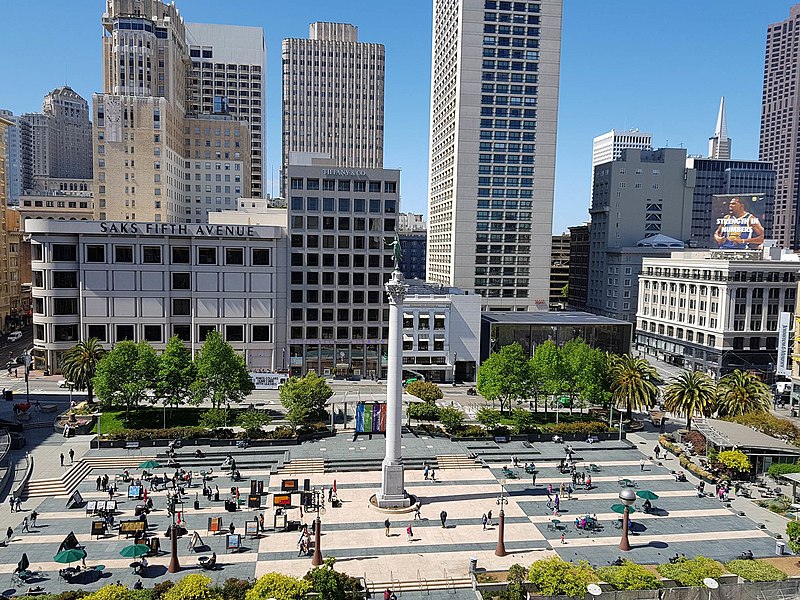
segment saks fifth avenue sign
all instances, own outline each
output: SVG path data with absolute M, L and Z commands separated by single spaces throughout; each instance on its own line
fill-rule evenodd
M 256 228 L 252 226 L 240 225 L 190 224 L 178 223 L 148 223 L 101 221 L 99 224 L 101 233 L 123 235 L 146 235 L 208 237 L 256 237 Z

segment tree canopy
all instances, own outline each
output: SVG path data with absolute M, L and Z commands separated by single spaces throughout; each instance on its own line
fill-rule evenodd
M 93 379 L 96 373 L 97 366 L 106 353 L 105 349 L 97 338 L 91 338 L 87 340 L 78 342 L 74 347 L 65 352 L 62 358 L 61 371 L 66 380 L 77 390 L 87 390 L 87 401 L 92 402 L 94 395 Z
M 750 413 L 765 413 L 769 411 L 771 402 L 771 393 L 769 387 L 755 375 L 749 372 L 743 371 L 737 369 L 721 378 L 717 386 L 717 411 L 720 416 L 738 416 Z
M 716 405 L 717 393 L 713 381 L 704 373 L 700 371 L 685 371 L 671 380 L 664 392 L 664 403 L 668 410 L 678 415 L 686 416 L 687 422 L 687 429 L 691 429 L 691 419 L 697 413 L 709 417 L 713 412 Z
M 154 389 L 158 365 L 158 359 L 153 348 L 144 341 L 137 343 L 128 340 L 116 343 L 111 352 L 106 353 L 97 365 L 96 374 L 92 381 L 98 398 L 106 404 L 124 406 L 127 414 L 148 397 L 148 391 Z
M 479 368 L 477 386 L 478 392 L 486 399 L 499 401 L 501 411 L 511 408 L 511 403 L 515 400 L 526 398 L 530 395 L 532 383 L 531 365 L 521 345 L 515 343 L 504 347 L 497 352 L 492 354 Z
M 164 351 L 159 359 L 158 375 L 155 388 L 156 398 L 162 400 L 165 406 L 176 407 L 185 403 L 189 400 L 196 402 L 196 399 L 191 396 L 191 387 L 196 378 L 196 368 L 191 356 L 191 352 L 178 337 L 174 336 L 168 341 Z
M 231 402 L 241 402 L 254 390 L 254 385 L 247 368 L 244 358 L 235 352 L 231 345 L 223 340 L 218 331 L 213 331 L 208 334 L 203 345 L 195 357 L 197 376 L 191 387 L 192 393 L 197 403 L 208 399 L 214 408 L 222 407 Z
M 615 404 L 625 408 L 627 419 L 631 419 L 633 408 L 638 410 L 654 405 L 658 396 L 658 389 L 655 383 L 657 379 L 657 374 L 654 368 L 646 359 L 638 358 L 626 354 L 621 356 L 614 356 L 610 364 L 611 396 Z
M 323 418 L 326 411 L 326 402 L 334 393 L 323 377 L 313 372 L 310 372 L 302 378 L 292 377 L 285 383 L 281 387 L 279 396 L 282 404 L 286 410 L 286 418 L 295 428 L 302 424 Z

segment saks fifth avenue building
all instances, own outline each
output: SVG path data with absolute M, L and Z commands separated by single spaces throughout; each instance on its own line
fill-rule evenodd
M 286 283 L 285 225 L 153 223 L 98 221 L 58 221 L 29 219 L 24 226 L 31 241 L 34 351 L 35 367 L 60 373 L 61 354 L 83 339 L 98 338 L 108 349 L 121 340 L 147 341 L 159 352 L 171 336 L 178 336 L 196 353 L 210 331 L 216 330 L 238 351 L 244 354 L 250 371 L 277 371 L 285 364 Z

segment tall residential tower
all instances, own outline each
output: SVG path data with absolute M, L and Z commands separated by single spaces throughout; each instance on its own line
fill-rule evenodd
M 383 167 L 385 50 L 382 44 L 358 42 L 358 28 L 350 24 L 318 22 L 309 25 L 309 39 L 288 38 L 282 41 L 283 74 L 282 113 L 282 191 L 287 194 L 287 170 L 293 153 L 309 153 L 327 155 L 337 166 L 364 169 L 379 169 Z
M 488 0 L 434 0 L 432 56 L 429 218 L 429 233 L 426 275 L 430 281 L 474 291 L 484 297 L 485 307 L 491 310 L 547 310 L 548 306 L 561 36 L 562 1 L 518 2 Z
M 800 156 L 797 152 L 800 128 L 800 104 L 797 91 L 799 62 L 797 46 L 800 41 L 800 3 L 791 7 L 789 19 L 768 25 L 767 32 L 762 99 L 762 109 L 759 151 L 759 160 L 771 162 L 776 172 L 776 188 L 774 204 L 773 237 L 782 247 L 800 249 L 800 234 L 797 227 L 797 215 L 800 198 Z

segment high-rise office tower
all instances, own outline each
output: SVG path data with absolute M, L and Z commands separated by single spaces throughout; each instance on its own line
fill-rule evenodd
M 797 152 L 800 128 L 800 104 L 797 93 L 797 71 L 799 63 L 796 47 L 800 40 L 800 4 L 796 4 L 790 8 L 790 17 L 783 21 L 771 24 L 767 28 L 762 99 L 762 109 L 759 151 L 759 160 L 771 162 L 776 172 L 776 187 L 773 217 L 773 236 L 782 247 L 800 249 L 800 233 L 797 226 L 798 203 L 800 199 L 800 156 Z
M 264 172 L 266 109 L 266 56 L 263 28 L 227 25 L 186 23 L 186 32 L 192 66 L 192 74 L 188 110 L 190 114 L 228 116 L 247 123 L 249 127 L 249 148 L 242 145 L 242 140 L 226 139 L 223 144 L 223 154 L 229 154 L 228 159 L 235 159 L 234 155 L 248 153 L 250 186 L 237 196 L 263 197 L 264 189 Z M 194 179 L 195 172 L 190 172 L 190 177 Z
M 491 310 L 547 310 L 548 305 L 561 35 L 562 1 L 520 2 L 485 0 L 434 0 L 433 21 L 429 202 L 429 229 L 426 277 L 430 281 L 474 291 L 484 297 L 485 307 Z
M 88 102 L 67 85 L 49 92 L 43 100 L 42 114 L 48 118 L 46 138 L 47 136 L 46 176 L 53 178 L 92 179 L 92 129 Z M 38 137 L 34 132 L 34 141 Z
M 6 128 L 5 138 L 6 150 L 5 156 L 6 164 L 6 174 L 5 181 L 8 205 L 15 206 L 19 204 L 19 199 L 25 189 L 33 188 L 33 182 L 30 127 L 29 123 L 19 115 L 15 116 L 10 110 L 0 109 L 0 116 L 10 123 Z
M 727 126 L 725 108 L 725 100 L 723 96 L 720 101 L 720 105 L 716 124 L 714 136 L 709 138 L 709 149 L 708 158 L 727 160 L 731 158 L 731 141 L 727 134 Z
M 594 138 L 592 150 L 592 169 L 598 165 L 620 159 L 623 149 L 652 150 L 652 134 L 633 129 L 625 131 L 618 131 L 613 129 L 608 132 Z
M 285 197 L 287 193 L 287 169 L 293 153 L 311 153 L 328 155 L 337 166 L 357 168 L 383 168 L 385 50 L 382 44 L 358 42 L 358 28 L 350 24 L 318 22 L 309 25 L 309 39 L 289 38 L 282 41 L 283 75 L 282 112 L 282 157 L 281 188 Z
M 174 4 L 167 5 L 157 0 L 108 0 L 102 19 L 103 93 L 93 95 L 94 125 L 94 168 L 95 214 L 98 219 L 148 221 L 185 221 L 191 208 L 186 204 L 184 192 L 184 118 L 186 111 L 187 79 L 190 63 L 183 20 Z

